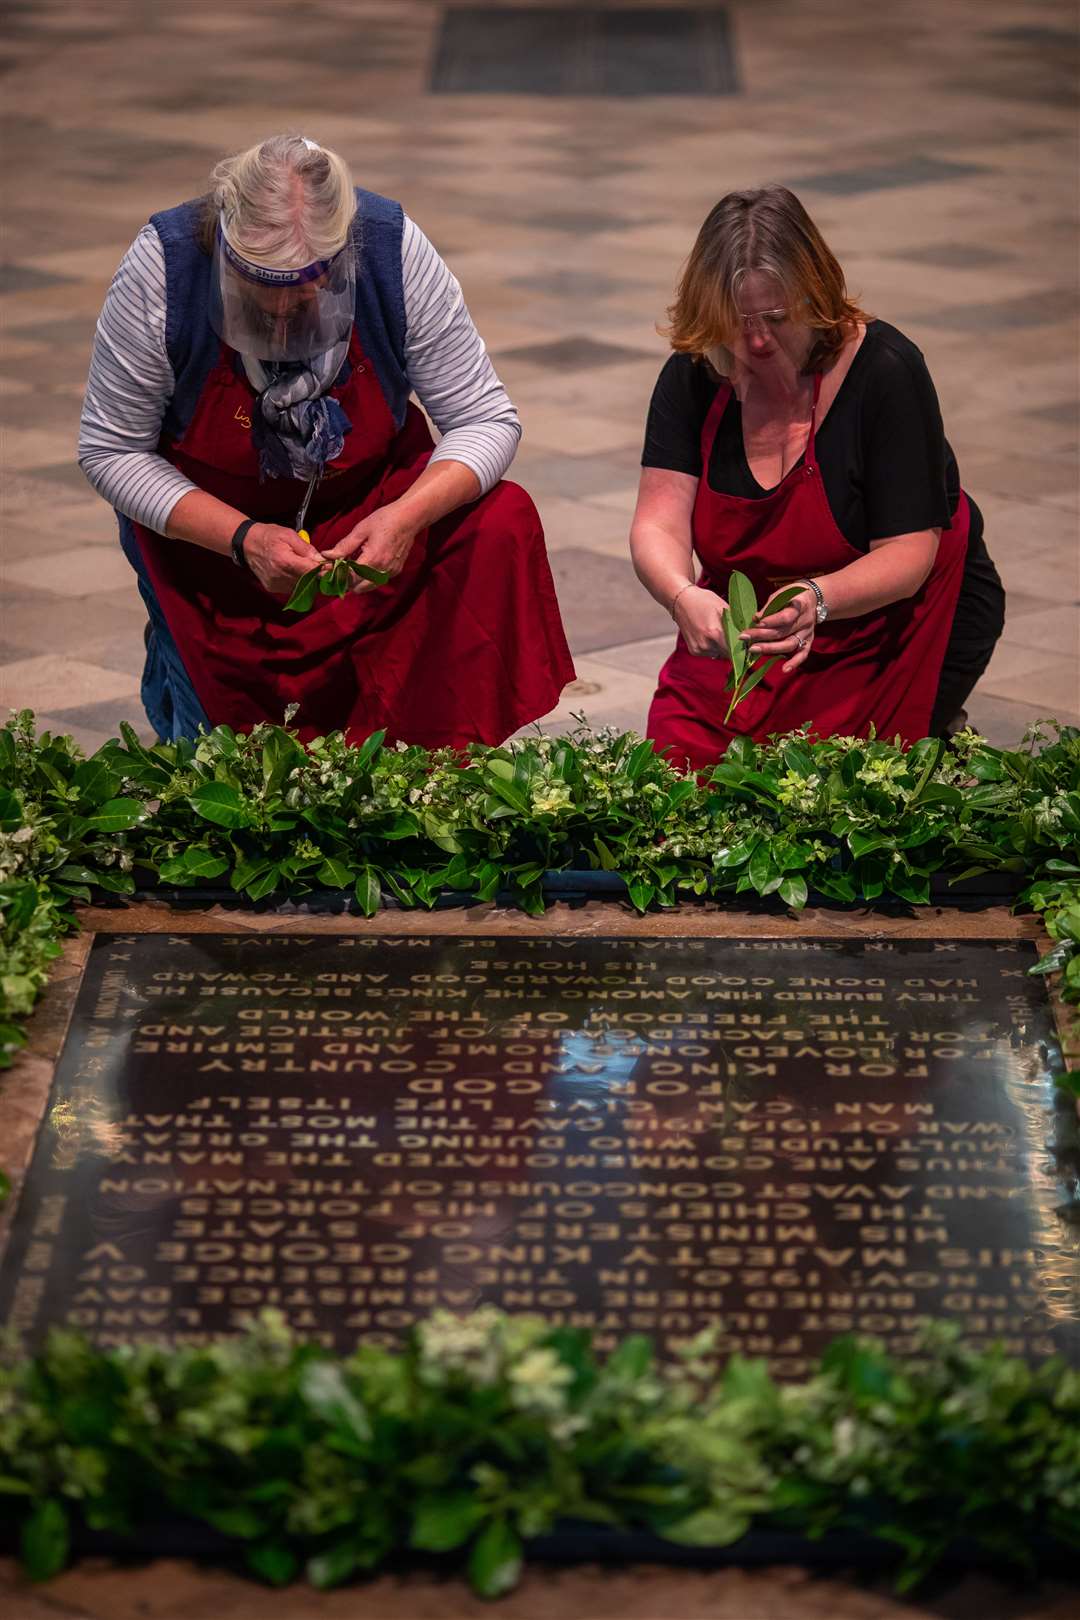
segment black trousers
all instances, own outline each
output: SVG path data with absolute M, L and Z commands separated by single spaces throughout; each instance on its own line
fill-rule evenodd
M 971 517 L 967 557 L 952 628 L 944 659 L 930 726 L 930 736 L 947 736 L 976 684 L 988 665 L 1004 625 L 1005 613 L 1005 590 L 985 544 L 982 515 L 970 497 Z

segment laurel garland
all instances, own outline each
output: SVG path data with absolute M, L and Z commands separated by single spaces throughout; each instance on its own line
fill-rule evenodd
M 317 1586 L 334 1586 L 405 1553 L 442 1555 L 463 1567 L 477 1592 L 495 1598 L 515 1585 L 530 1541 L 568 1524 L 621 1532 L 646 1531 L 678 1545 L 733 1549 L 752 1529 L 818 1537 L 837 1530 L 878 1539 L 896 1549 L 898 1588 L 915 1586 L 959 1540 L 979 1562 L 1038 1570 L 1041 1548 L 1080 1545 L 1080 1374 L 1052 1361 L 1034 1369 L 996 1350 L 965 1350 L 955 1326 L 927 1326 L 912 1358 L 897 1360 L 871 1340 L 835 1340 L 807 1382 L 778 1385 L 763 1361 L 734 1356 L 718 1369 L 711 1334 L 689 1342 L 675 1367 L 657 1365 L 647 1340 L 633 1336 L 600 1362 L 585 1333 L 484 1309 L 465 1319 L 436 1311 L 398 1352 L 362 1345 L 347 1359 L 292 1341 L 279 1316 L 266 1312 L 245 1337 L 204 1348 L 94 1350 L 81 1337 L 56 1330 L 40 1356 L 0 1369 L 0 1492 L 18 1523 L 23 1564 L 34 1579 L 48 1578 L 68 1562 L 73 1532 L 109 1532 L 144 1548 L 156 1525 L 207 1526 L 242 1554 L 251 1573 L 275 1585 L 304 1575 Z

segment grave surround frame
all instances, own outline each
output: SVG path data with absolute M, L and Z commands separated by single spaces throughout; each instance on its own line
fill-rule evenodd
M 234 934 L 403 935 L 528 938 L 557 934 L 588 938 L 619 937 L 639 940 L 664 938 L 870 941 L 913 940 L 1030 942 L 1033 960 L 1049 946 L 1038 917 L 1016 917 L 1004 908 L 927 907 L 903 916 L 831 908 L 781 915 L 708 904 L 680 909 L 679 913 L 639 916 L 624 906 L 593 900 L 583 907 L 556 906 L 540 921 L 492 904 L 420 914 L 389 910 L 370 922 L 345 914 L 297 917 L 296 908 L 270 913 L 216 907 L 177 910 L 158 902 L 81 909 L 81 932 L 69 938 L 30 1029 L 30 1043 L 15 1072 L 7 1078 L 3 1106 L 9 1161 L 14 1166 L 13 1193 L 0 1224 L 0 1244 L 6 1243 L 22 1180 L 94 940 L 115 934 Z M 889 1559 L 880 1546 L 859 1537 L 839 1536 L 814 1545 L 801 1538 L 754 1532 L 733 1550 L 679 1548 L 652 1537 L 570 1527 L 530 1548 L 530 1557 L 556 1562 L 648 1560 L 692 1567 L 730 1562 L 751 1566 L 784 1561 L 876 1569 Z M 221 1541 L 205 1530 L 163 1525 L 152 1529 L 142 1548 L 148 1555 L 213 1555 L 224 1550 Z M 80 1534 L 77 1551 L 110 1554 L 122 1550 L 114 1540 Z M 950 1557 L 952 1567 L 970 1567 L 974 1549 L 958 1546 Z M 1068 1013 L 1051 987 L 1051 1001 L 1059 1029 L 1065 1030 Z M 1046 1547 L 1046 1569 L 1060 1567 L 1055 1549 Z

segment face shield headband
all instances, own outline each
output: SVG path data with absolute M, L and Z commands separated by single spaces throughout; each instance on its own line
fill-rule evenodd
M 350 242 L 333 256 L 298 268 L 274 269 L 255 264 L 242 257 L 231 244 L 219 222 L 214 248 L 208 314 L 211 326 L 227 345 L 241 353 L 266 362 L 308 362 L 345 340 L 352 329 L 355 307 L 355 256 Z

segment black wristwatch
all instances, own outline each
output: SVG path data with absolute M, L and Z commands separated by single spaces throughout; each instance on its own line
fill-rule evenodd
M 233 562 L 244 571 L 251 572 L 251 566 L 244 551 L 244 542 L 249 531 L 259 520 L 250 518 L 244 520 L 237 528 L 230 541 L 231 553 Z

